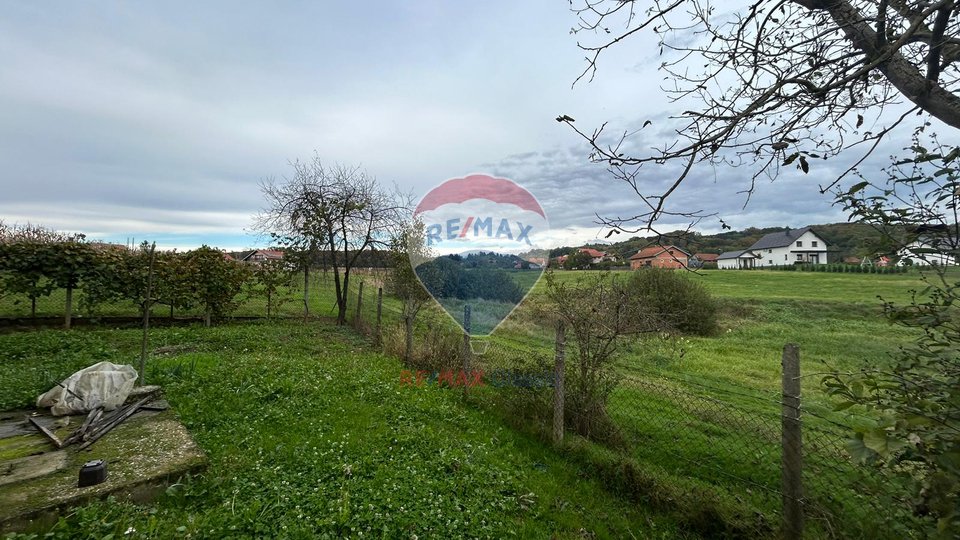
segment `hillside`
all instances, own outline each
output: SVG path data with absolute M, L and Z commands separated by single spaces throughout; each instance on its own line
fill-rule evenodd
M 810 225 L 828 242 L 830 262 L 839 261 L 843 258 L 852 256 L 861 257 L 881 252 L 882 239 L 880 234 L 869 225 L 858 223 L 833 223 L 829 224 Z M 667 234 L 660 238 L 660 242 L 674 244 L 693 253 L 703 252 L 712 253 L 745 249 L 767 234 L 787 230 L 787 227 L 775 227 L 759 228 L 751 227 L 740 231 L 732 231 L 709 235 L 676 231 Z M 627 240 L 607 245 L 597 244 L 588 246 L 614 252 L 624 259 L 634 254 L 640 249 L 658 241 L 657 235 L 647 237 L 633 237 Z M 575 248 L 559 248 L 551 251 L 551 256 L 556 256 L 573 250 Z

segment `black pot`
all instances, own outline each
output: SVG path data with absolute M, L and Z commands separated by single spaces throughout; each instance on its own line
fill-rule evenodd
M 78 486 L 80 488 L 99 484 L 105 481 L 107 477 L 106 463 L 100 459 L 87 461 L 82 467 L 79 473 L 79 479 Z

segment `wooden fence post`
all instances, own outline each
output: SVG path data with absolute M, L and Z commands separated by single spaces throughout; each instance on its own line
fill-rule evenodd
M 378 287 L 377 298 L 376 321 L 375 336 L 377 346 L 382 345 L 382 328 L 381 330 L 382 314 L 383 288 L 382 286 Z
M 354 326 L 358 329 L 360 324 L 361 318 L 361 313 L 363 294 L 363 288 L 364 282 L 361 280 L 358 287 L 358 293 L 357 302 L 355 310 Z
M 561 320 L 557 326 L 556 332 L 555 353 L 554 380 L 554 393 L 553 440 L 555 444 L 560 444 L 564 436 L 564 402 L 565 344 L 565 329 L 564 324 Z
M 783 512 L 783 537 L 787 540 L 796 540 L 802 538 L 804 519 L 802 501 L 803 496 L 802 475 L 802 436 L 800 410 L 801 402 L 800 355 L 799 346 L 795 344 L 786 344 L 783 349 L 782 362 L 782 464 L 781 485 Z
M 464 306 L 464 313 L 463 326 L 464 330 L 462 359 L 463 363 L 463 374 L 464 380 L 468 380 L 472 353 L 470 348 L 471 316 L 471 308 L 469 304 Z M 463 387 L 464 397 L 467 393 L 468 384 L 465 383 Z

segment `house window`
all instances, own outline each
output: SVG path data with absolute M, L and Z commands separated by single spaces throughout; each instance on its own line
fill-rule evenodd
M 797 254 L 797 259 L 798 261 L 802 261 L 803 259 L 803 255 L 801 254 Z
M 772 260 L 768 260 L 768 264 L 772 265 L 773 264 Z
M 772 253 L 772 249 L 768 249 L 768 254 Z
M 812 241 L 812 243 L 811 241 L 812 247 L 818 247 L 818 242 L 816 241 Z
M 785 252 L 784 257 L 785 262 L 787 259 L 788 261 L 788 256 Z
M 796 243 L 796 247 L 803 247 L 803 245 L 802 241 L 797 241 Z

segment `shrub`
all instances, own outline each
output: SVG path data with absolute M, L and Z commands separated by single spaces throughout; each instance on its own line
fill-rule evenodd
M 718 329 L 718 304 L 701 283 L 693 281 L 682 272 L 650 268 L 636 272 L 629 278 L 626 289 L 627 293 L 640 304 L 642 309 L 665 323 L 670 328 L 683 333 L 706 336 L 715 334 Z

